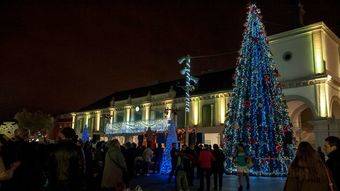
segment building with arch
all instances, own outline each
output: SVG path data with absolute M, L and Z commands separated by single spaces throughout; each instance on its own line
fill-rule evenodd
M 105 136 L 109 134 L 118 137 L 123 141 L 143 141 L 142 135 L 146 133 L 147 129 L 155 133 L 161 134 L 164 130 L 162 119 L 170 116 L 169 111 L 176 111 L 175 119 L 180 139 L 186 126 L 190 134 L 191 142 L 202 142 L 210 144 L 221 143 L 228 103 L 231 95 L 234 69 L 204 74 L 197 77 L 200 79 L 198 88 L 192 94 L 190 112 L 186 115 L 184 111 L 184 92 L 180 86 L 184 80 L 177 80 L 115 93 L 104 98 L 80 110 L 69 114 L 72 118 L 71 126 L 80 134 L 85 125 L 89 128 L 91 136 Z M 280 81 L 284 84 L 283 89 L 287 101 L 289 114 L 294 127 L 294 134 L 297 141 L 307 141 L 316 147 L 322 145 L 325 138 L 330 135 L 340 136 L 340 55 L 339 38 L 322 22 L 321 22 L 270 36 L 270 47 L 281 74 Z

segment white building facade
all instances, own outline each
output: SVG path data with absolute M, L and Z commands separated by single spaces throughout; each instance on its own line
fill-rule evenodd
M 138 142 L 138 136 L 146 132 L 149 126 L 151 131 L 157 134 L 163 132 L 162 121 L 169 116 L 169 108 L 176 112 L 176 121 L 179 134 L 181 134 L 187 126 L 192 136 L 192 141 L 197 141 L 209 144 L 221 144 L 228 103 L 231 95 L 232 81 L 232 71 L 212 73 L 200 77 L 200 84 L 197 91 L 192 94 L 190 113 L 184 114 L 184 96 L 179 88 L 175 88 L 177 81 L 116 93 L 105 98 L 77 112 L 72 112 L 72 126 L 80 134 L 85 125 L 89 128 L 91 137 L 97 134 L 104 137 L 108 134 L 119 137 L 122 142 L 131 141 Z M 331 135 L 340 137 L 340 56 L 339 39 L 323 22 L 310 25 L 270 36 L 270 46 L 281 75 L 280 80 L 284 83 L 283 91 L 287 100 L 288 110 L 294 129 L 294 134 L 297 141 L 308 141 L 316 147 L 322 145 L 325 138 Z M 215 87 L 214 75 L 230 79 Z M 109 132 L 107 127 L 115 127 L 114 131 Z

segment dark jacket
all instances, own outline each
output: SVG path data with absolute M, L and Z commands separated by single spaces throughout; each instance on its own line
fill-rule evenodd
M 171 159 L 171 163 L 173 167 L 175 167 L 177 163 L 177 159 L 178 151 L 176 148 L 172 148 L 170 152 Z
M 25 190 L 29 191 L 38 190 L 42 187 L 44 179 L 43 178 L 43 171 L 44 153 L 41 145 L 37 143 L 30 143 L 22 141 L 17 141 L 9 145 L 9 149 L 11 150 L 7 159 L 7 165 L 16 161 L 20 161 L 21 165 L 17 168 L 13 175 L 12 179 L 5 182 L 4 181 L 0 190 Z M 6 167 L 9 168 L 9 166 Z
M 329 170 L 330 171 L 334 181 L 335 185 L 338 191 L 339 189 L 340 191 L 340 149 L 338 149 L 328 154 L 328 161 L 327 159 L 326 164 Z
M 50 169 L 49 173 L 50 185 L 49 185 L 52 190 L 68 189 L 73 190 L 81 190 L 82 185 L 84 176 L 84 169 L 85 171 L 84 163 L 85 165 L 84 155 L 82 149 L 74 143 L 69 141 L 64 141 L 55 145 L 50 157 L 50 163 L 49 165 Z
M 222 150 L 218 149 L 217 150 L 213 150 L 213 154 L 215 158 L 215 161 L 213 163 L 213 171 L 216 172 L 223 172 L 224 170 L 224 166 L 225 156 Z

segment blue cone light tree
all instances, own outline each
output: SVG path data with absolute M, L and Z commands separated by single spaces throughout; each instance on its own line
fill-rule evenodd
M 176 126 L 173 120 L 169 120 L 168 123 L 168 132 L 166 140 L 166 146 L 164 151 L 160 168 L 160 173 L 162 174 L 166 174 L 170 173 L 172 167 L 171 164 L 171 155 L 170 150 L 171 152 L 171 147 L 172 143 L 176 143 L 176 146 L 178 141 L 177 138 Z
M 84 142 L 89 141 L 89 133 L 87 125 L 85 125 L 83 129 L 82 135 L 82 139 Z
M 229 104 L 225 130 L 224 134 L 225 150 L 227 156 L 226 165 L 226 172 L 233 173 L 236 169 L 233 163 L 233 158 L 236 154 L 236 146 L 240 144 L 244 146 L 246 154 L 252 158 L 253 165 L 249 172 L 254 175 L 275 176 L 283 176 L 287 174 L 287 167 L 293 158 L 294 152 L 292 141 L 292 126 L 288 115 L 286 102 L 283 94 L 281 85 L 278 80 L 279 74 L 273 60 L 265 30 L 261 20 L 260 11 L 255 4 L 250 4 L 244 31 L 242 45 L 237 63 L 236 71 L 234 77 L 234 82 L 233 96 Z

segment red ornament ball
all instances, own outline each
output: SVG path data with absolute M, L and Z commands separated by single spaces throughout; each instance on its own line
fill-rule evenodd
M 276 151 L 279 152 L 282 150 L 282 146 L 278 144 L 276 146 Z
M 244 107 L 249 108 L 251 104 L 252 103 L 248 100 L 247 100 L 245 101 L 244 102 Z

